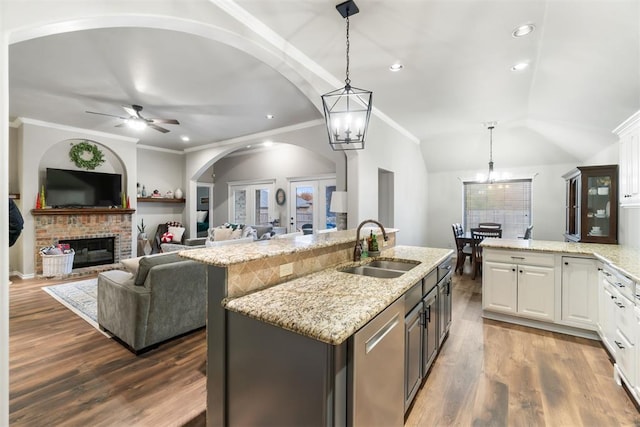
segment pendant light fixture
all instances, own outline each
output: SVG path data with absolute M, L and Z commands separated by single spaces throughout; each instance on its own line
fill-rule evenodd
M 485 124 L 489 130 L 490 134 L 490 152 L 489 167 L 489 171 L 487 177 L 487 183 L 491 183 L 495 182 L 494 163 L 493 164 L 492 153 L 492 133 L 494 128 L 497 123 L 497 122 L 493 121 L 495 122 L 489 122 L 485 123 Z
M 346 21 L 346 78 L 344 87 L 322 95 L 322 99 L 330 145 L 335 150 L 353 150 L 364 149 L 364 144 L 372 107 L 372 92 L 351 86 L 351 81 L 349 75 L 349 51 L 350 47 L 349 34 L 349 17 L 360 11 L 353 0 L 348 0 L 335 7 Z

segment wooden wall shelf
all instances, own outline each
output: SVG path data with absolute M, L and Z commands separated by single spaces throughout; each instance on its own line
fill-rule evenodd
M 59 209 L 57 208 L 48 208 L 44 209 L 32 209 L 31 214 L 35 216 L 40 215 L 81 215 L 104 214 L 131 214 L 135 213 L 135 209 L 109 208 L 74 208 L 70 209 L 64 208 Z
M 156 197 L 158 198 L 148 197 L 138 197 L 137 200 L 138 203 L 144 202 L 145 203 L 149 202 L 156 203 L 185 203 L 185 199 L 183 198 L 178 199 L 174 198 L 164 198 Z

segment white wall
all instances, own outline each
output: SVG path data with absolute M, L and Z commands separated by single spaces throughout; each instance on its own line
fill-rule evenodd
M 534 238 L 540 240 L 563 241 L 563 235 L 565 228 L 565 182 L 562 175 L 576 166 L 571 164 L 563 165 L 546 165 L 522 167 L 510 169 L 504 169 L 496 165 L 497 172 L 508 173 L 513 178 L 530 178 L 537 174 L 533 180 L 532 195 L 532 222 L 534 226 L 533 233 Z M 477 173 L 486 173 L 486 171 L 474 170 L 461 171 L 439 172 L 429 174 L 429 208 L 427 216 L 428 220 L 428 246 L 451 248 L 455 248 L 451 227 L 452 223 L 463 222 L 463 181 L 474 180 Z
M 180 152 L 165 150 L 156 150 L 137 147 L 137 181 L 141 187 L 144 185 L 149 197 L 156 188 L 164 196 L 168 191 L 175 192 L 179 187 L 185 194 L 184 171 L 184 155 Z M 183 223 L 186 227 L 185 204 L 139 202 L 136 207 L 136 225 L 140 225 L 144 218 L 145 231 L 150 239 L 154 237 L 158 224 L 165 223 L 169 221 L 177 221 Z M 133 234 L 137 236 L 139 230 L 135 229 Z
M 283 188 L 289 198 L 289 178 L 302 177 L 309 177 L 336 173 L 336 164 L 331 160 L 298 146 L 287 144 L 279 144 L 271 148 L 244 155 L 236 155 L 224 158 L 215 163 L 214 212 L 212 226 L 229 221 L 228 214 L 228 182 L 263 179 L 263 180 L 275 180 L 274 189 Z M 280 219 L 280 223 L 284 225 L 288 224 L 288 202 L 280 207 L 274 203 L 276 208 L 275 217 Z
M 397 236 L 397 244 L 424 246 L 427 242 L 428 231 L 427 226 L 427 213 L 428 179 L 426 167 L 421 154 L 420 146 L 376 117 L 372 115 L 364 151 L 348 152 L 348 228 L 354 228 L 364 219 L 378 219 L 378 170 L 381 168 L 394 174 L 394 227 L 400 230 Z

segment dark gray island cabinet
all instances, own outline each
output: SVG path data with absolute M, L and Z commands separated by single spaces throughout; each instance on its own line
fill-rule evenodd
M 353 278 L 333 269 L 299 280 L 297 284 L 289 283 L 230 301 L 227 308 L 226 375 L 227 425 L 403 426 L 405 414 L 448 332 L 451 309 L 451 268 L 450 257 L 439 264 L 423 266 L 421 275 L 396 290 L 396 298 L 390 303 L 378 304 L 376 294 L 385 300 L 396 279 Z M 407 322 L 408 317 L 420 313 L 418 321 Z

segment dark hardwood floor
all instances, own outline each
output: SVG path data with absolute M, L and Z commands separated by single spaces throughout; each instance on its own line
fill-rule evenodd
M 49 280 L 21 280 L 14 278 L 10 290 L 10 420 L 11 426 L 203 426 L 205 422 L 206 381 L 204 367 L 206 355 L 205 331 L 201 330 L 164 344 L 150 352 L 135 356 L 115 341 L 107 338 L 39 288 L 56 282 Z M 623 389 L 615 385 L 612 378 L 613 366 L 598 342 L 481 319 L 481 280 L 472 281 L 468 273 L 454 278 L 453 322 L 450 334 L 425 383 L 419 392 L 406 421 L 407 426 L 473 425 L 478 426 L 587 426 L 640 425 L 640 414 Z
M 10 287 L 10 425 L 15 426 L 200 426 L 205 425 L 206 387 L 205 366 L 206 350 L 204 329 L 166 343 L 151 351 L 136 356 L 113 339 L 109 339 L 40 289 L 56 282 L 49 280 L 20 280 L 12 277 L 13 283 Z

